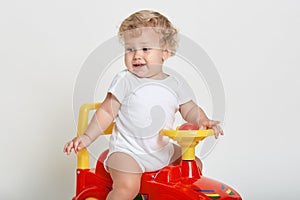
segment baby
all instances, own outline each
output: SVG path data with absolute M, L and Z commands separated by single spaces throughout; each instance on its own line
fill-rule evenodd
M 192 92 L 185 80 L 174 75 L 166 74 L 163 70 L 164 61 L 175 53 L 177 44 L 177 31 L 166 17 L 156 11 L 142 10 L 131 15 L 122 22 L 119 31 L 119 37 L 125 47 L 125 64 L 127 69 L 122 71 L 116 75 L 108 91 L 105 99 L 94 115 L 84 134 L 67 143 L 63 150 L 69 155 L 73 148 L 76 153 L 80 150 L 88 146 L 115 121 L 115 126 L 109 142 L 109 152 L 104 164 L 113 181 L 113 186 L 106 200 L 132 200 L 139 193 L 141 178 L 143 172 L 159 170 L 165 166 L 174 163 L 179 163 L 181 159 L 181 151 L 179 147 L 170 141 L 168 137 L 159 135 L 161 129 L 172 129 L 176 112 L 179 111 L 185 121 L 192 123 L 202 129 L 214 129 L 216 139 L 223 132 L 218 121 L 210 120 L 203 111 L 192 99 Z M 201 171 L 202 165 L 199 158 L 197 163 Z

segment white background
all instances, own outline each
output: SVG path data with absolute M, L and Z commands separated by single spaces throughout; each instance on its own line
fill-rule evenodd
M 61 1 L 13 0 L 0 2 L 0 64 L 1 68 L 0 83 L 1 99 L 0 180 L 0 199 L 14 200 L 19 199 L 36 199 L 63 200 L 72 198 L 75 191 L 75 173 L 76 157 L 72 155 L 68 157 L 62 153 L 63 145 L 77 132 L 72 107 L 72 97 L 76 78 L 85 60 L 94 49 L 116 34 L 118 25 L 128 15 L 140 9 L 153 9 L 165 14 L 179 28 L 180 32 L 193 40 L 203 48 L 214 62 L 223 82 L 226 96 L 226 118 L 224 122 L 225 136 L 220 139 L 215 149 L 205 160 L 204 174 L 228 184 L 237 189 L 246 200 L 274 199 L 297 199 L 300 195 L 299 185 L 300 179 L 299 170 L 299 131 L 298 125 L 300 106 L 299 80 L 300 24 L 300 2 L 296 0 L 263 0 L 241 1 L 236 0 L 216 1 L 181 0 L 165 1 L 157 0 L 147 1 L 129 0 L 89 1 L 69 0 Z M 201 104 L 205 110 L 210 110 L 208 102 Z

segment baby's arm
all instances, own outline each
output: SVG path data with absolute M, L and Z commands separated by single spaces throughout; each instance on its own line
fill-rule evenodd
M 117 115 L 118 111 L 120 107 L 120 104 L 116 98 L 110 93 L 108 93 L 105 99 L 102 103 L 98 110 L 96 111 L 83 135 L 81 136 L 76 137 L 71 141 L 66 144 L 63 151 L 69 155 L 73 148 L 76 154 L 79 150 L 88 146 L 100 135 L 108 128 L 113 121 Z
M 224 133 L 222 129 L 219 125 L 220 122 L 218 121 L 210 120 L 206 115 L 204 111 L 196 104 L 192 101 L 190 101 L 186 103 L 181 105 L 179 110 L 183 118 L 188 122 L 198 126 L 201 129 L 213 129 L 215 134 L 215 137 L 218 138 L 219 134 L 224 135 Z

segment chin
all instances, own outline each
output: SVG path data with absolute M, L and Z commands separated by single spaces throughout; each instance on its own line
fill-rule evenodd
M 130 70 L 130 72 L 140 78 L 146 78 L 147 76 L 143 71 L 139 70 Z

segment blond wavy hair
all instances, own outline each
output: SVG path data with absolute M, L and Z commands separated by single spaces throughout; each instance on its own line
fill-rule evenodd
M 119 32 L 118 34 L 121 41 L 122 42 L 124 42 L 124 34 L 129 31 L 134 31 L 135 36 L 137 36 L 141 34 L 142 27 L 143 28 L 152 28 L 157 32 L 161 34 L 161 36 L 160 41 L 162 46 L 166 48 L 170 51 L 171 55 L 174 55 L 176 51 L 178 45 L 177 30 L 168 19 L 168 18 L 157 12 L 149 10 L 142 10 L 132 14 L 124 20 L 121 24 L 119 28 Z

